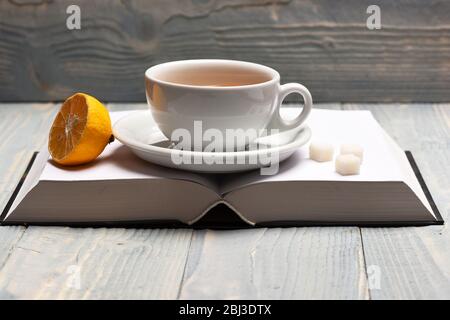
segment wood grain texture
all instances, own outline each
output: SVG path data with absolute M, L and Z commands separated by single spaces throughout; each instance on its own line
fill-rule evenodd
M 192 231 L 179 229 L 95 229 L 87 228 L 81 229 L 54 227 L 29 227 L 18 243 L 0 274 L 0 298 L 7 299 L 172 299 L 177 296 L 185 264 Z
M 16 243 L 17 243 L 25 231 L 25 227 L 21 226 L 13 226 L 9 227 L 0 227 L 0 272 L 8 259 L 15 248 Z
M 74 2 L 70 0 L 52 1 L 0 1 L 0 101 L 35 101 L 62 100 L 75 91 L 86 91 L 105 101 L 144 101 L 143 73 L 147 67 L 164 61 L 195 58 L 223 58 L 256 61 L 280 70 L 283 82 L 297 81 L 307 85 L 316 102 L 333 101 L 429 101 L 450 101 L 450 27 L 448 23 L 450 12 L 450 2 L 443 0 L 376 0 L 357 0 L 341 1 L 338 6 L 334 0 L 276 0 L 188 1 L 144 0 L 76 1 L 81 9 L 81 30 L 67 30 L 66 25 L 66 8 Z M 366 27 L 367 7 L 373 4 L 380 5 L 382 30 L 370 30 Z
M 200 231 L 195 233 L 191 246 L 183 284 L 180 295 L 180 299 L 368 299 L 368 293 L 362 247 L 359 228 L 263 228 L 252 230 L 220 231 Z
M 51 119 L 55 110 L 53 104 L 2 104 L 0 108 L 0 207 L 0 212 L 4 208 L 26 167 L 32 155 L 33 151 L 39 149 L 45 141 L 45 134 L 48 130 Z M 25 231 L 25 227 L 10 227 L 2 226 L 0 229 L 0 272 L 13 251 L 17 243 Z
M 375 272 L 379 269 L 380 287 L 371 289 L 370 293 L 373 299 L 450 299 L 450 233 L 448 229 L 448 220 L 450 216 L 450 177 L 448 168 L 450 168 L 450 105 L 446 104 L 436 105 L 396 105 L 343 105 L 343 109 L 369 109 L 385 129 L 397 142 L 404 150 L 411 150 L 439 209 L 447 224 L 443 226 L 434 226 L 415 228 L 397 228 L 361 229 L 367 267 L 375 277 Z

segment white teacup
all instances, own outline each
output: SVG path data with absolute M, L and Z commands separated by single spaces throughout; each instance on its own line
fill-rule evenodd
M 297 83 L 291 83 L 280 85 L 280 76 L 277 71 L 269 67 L 249 62 L 225 60 L 200 59 L 169 62 L 150 67 L 145 73 L 146 93 L 148 103 L 154 119 L 160 129 L 166 137 L 172 140 L 182 129 L 198 139 L 199 124 L 203 133 L 209 131 L 227 136 L 227 130 L 243 131 L 254 130 L 259 132 L 263 129 L 276 129 L 280 132 L 296 128 L 302 124 L 308 116 L 312 107 L 312 97 L 307 88 Z M 295 119 L 289 120 L 283 119 L 280 115 L 280 108 L 283 100 L 289 93 L 298 93 L 302 95 L 304 100 L 304 106 L 302 111 Z M 231 144 L 237 149 L 243 149 L 248 142 L 248 138 L 235 140 Z M 194 149 L 203 148 L 211 142 L 203 139 L 201 145 L 194 145 Z M 231 141 L 224 141 L 228 147 Z

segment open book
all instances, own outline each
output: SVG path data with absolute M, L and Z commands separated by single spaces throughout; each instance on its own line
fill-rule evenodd
M 60 224 L 64 225 L 141 224 L 162 226 L 183 225 L 193 225 L 207 214 L 214 215 L 214 208 L 219 205 L 228 207 L 231 213 L 249 226 L 260 225 L 283 226 L 320 225 L 411 225 L 442 224 L 442 219 L 423 181 L 411 155 L 407 156 L 385 132 L 368 111 L 313 110 L 308 122 L 313 134 L 313 139 L 328 141 L 337 147 L 342 143 L 358 143 L 366 149 L 360 175 L 342 176 L 334 171 L 334 162 L 319 163 L 309 159 L 308 144 L 302 147 L 288 159 L 281 164 L 277 175 L 260 175 L 260 170 L 230 174 L 202 174 L 166 168 L 145 162 L 137 157 L 126 147 L 115 141 L 107 147 L 101 157 L 91 164 L 72 168 L 62 168 L 54 165 L 45 150 L 37 153 L 3 213 L 2 218 L 4 224 Z M 126 113 L 112 113 L 113 121 Z

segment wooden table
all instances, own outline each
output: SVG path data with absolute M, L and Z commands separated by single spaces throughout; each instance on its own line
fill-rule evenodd
M 249 230 L 222 231 L 179 229 L 126 229 L 47 227 L 0 227 L 0 298 L 15 299 L 37 298 L 64 299 L 178 299 L 220 298 L 241 299 L 421 299 L 425 298 L 450 299 L 450 231 L 445 226 L 391 228 L 326 227 L 298 228 L 261 228 Z M 412 151 L 444 219 L 448 219 L 450 211 L 450 104 L 389 105 L 327 104 L 315 106 L 321 108 L 346 109 L 369 109 L 402 148 Z M 51 103 L 17 104 L 3 103 L 0 107 L 0 201 L 4 207 L 33 152 L 45 144 L 47 133 L 58 106 Z M 109 104 L 111 110 L 145 108 L 145 104 Z

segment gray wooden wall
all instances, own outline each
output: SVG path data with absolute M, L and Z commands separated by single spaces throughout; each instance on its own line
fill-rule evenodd
M 34 101 L 61 100 L 75 91 L 86 91 L 105 101 L 144 101 L 143 73 L 148 66 L 164 61 L 194 58 L 224 58 L 254 61 L 274 67 L 280 71 L 283 82 L 298 81 L 309 87 L 316 102 L 343 101 L 383 102 L 390 101 L 450 101 L 450 1 L 440 0 L 252 0 L 221 1 L 217 0 L 104 0 L 100 1 L 84 0 L 0 0 L 0 101 Z M 81 30 L 70 31 L 66 27 L 66 9 L 72 3 L 81 7 Z M 382 30 L 370 30 L 366 28 L 367 8 L 372 3 L 381 7 Z

